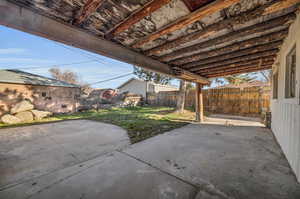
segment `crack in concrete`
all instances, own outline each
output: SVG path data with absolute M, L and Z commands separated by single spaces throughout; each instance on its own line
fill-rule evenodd
M 232 197 L 228 196 L 223 192 L 216 188 L 213 184 L 206 182 L 203 180 L 200 181 L 204 181 L 200 184 L 191 182 L 190 181 L 178 176 L 173 174 L 158 167 L 150 163 L 123 151 L 119 150 L 116 151 L 118 152 L 134 159 L 151 167 L 152 168 L 157 170 L 165 174 L 175 178 L 180 181 L 193 187 L 197 190 L 194 197 L 193 198 L 195 199 L 200 191 L 204 191 L 210 194 L 211 195 L 220 197 L 220 199 L 235 199 Z

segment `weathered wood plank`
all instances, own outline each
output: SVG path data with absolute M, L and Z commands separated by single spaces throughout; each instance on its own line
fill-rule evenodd
M 268 3 L 262 6 L 260 6 L 252 10 L 242 13 L 241 14 L 221 21 L 208 26 L 203 30 L 183 36 L 167 42 L 163 44 L 146 51 L 145 50 L 145 54 L 149 56 L 161 54 L 163 51 L 174 48 L 181 45 L 201 38 L 205 38 L 208 37 L 216 32 L 233 27 L 237 25 L 242 24 L 247 22 L 269 14 L 273 14 L 275 12 L 279 10 L 275 9 L 272 9 L 274 5 L 274 4 L 282 2 L 281 0 L 274 0 L 276 1 L 271 1 Z M 281 7 L 282 9 L 287 8 L 293 5 L 294 4 L 286 4 L 285 7 Z M 273 12 L 268 11 L 267 13 L 266 10 L 273 10 Z
M 259 64 L 263 65 L 269 63 L 274 62 L 274 57 L 266 57 L 264 58 L 260 58 L 247 61 L 244 61 L 231 64 L 219 66 L 218 67 L 202 69 L 197 71 L 197 73 L 208 73 L 215 72 L 220 70 L 224 70 L 232 68 L 237 68 L 243 66 L 249 66 Z
M 272 65 L 274 62 L 274 60 L 262 62 L 259 60 L 255 62 L 249 62 L 248 64 L 242 65 L 237 65 L 234 67 L 224 67 L 216 68 L 213 70 L 204 72 L 200 71 L 196 73 L 204 76 L 217 74 L 225 72 L 230 72 L 238 70 L 242 70 L 255 67 L 262 67 Z
M 212 75 L 208 75 L 205 77 L 210 78 L 223 77 L 225 76 L 237 74 L 247 73 L 259 71 L 263 70 L 267 70 L 272 68 L 272 65 L 268 65 L 270 66 L 265 66 L 261 67 L 251 68 L 240 70 L 233 71 L 224 73 L 215 73 Z
M 236 63 L 244 61 L 249 61 L 255 59 L 267 57 L 276 57 L 276 55 L 279 51 L 279 49 L 272 49 L 274 50 L 270 50 L 263 52 L 256 53 L 249 55 L 244 56 L 231 59 L 226 60 L 224 61 L 207 64 L 199 65 L 189 69 L 191 72 L 197 71 L 201 69 L 208 68 L 212 68 L 224 65 Z
M 280 0 L 282 1 L 277 1 L 276 3 L 269 7 L 264 11 L 264 15 L 270 14 L 271 13 L 276 12 L 283 9 L 290 7 L 296 4 L 300 4 L 300 0 Z
M 256 33 L 262 33 L 266 32 L 266 34 L 268 34 L 270 29 L 272 29 L 276 28 L 276 32 L 278 28 L 278 27 L 282 27 L 282 29 L 286 29 L 289 24 L 297 17 L 294 13 L 291 13 L 277 18 L 247 27 L 240 30 L 235 31 L 210 40 L 206 41 L 187 47 L 174 51 L 173 52 L 166 55 L 160 57 L 159 60 L 164 62 L 168 62 L 172 60 L 180 58 L 188 55 L 195 54 L 200 50 L 214 45 L 220 44 L 225 42 L 234 41 L 238 38 L 242 38 Z
M 110 31 L 109 32 L 107 37 L 110 38 L 126 30 L 144 18 L 165 5 L 171 2 L 173 0 L 153 0 L 147 4 L 143 7 L 132 14 L 119 24 Z
M 196 61 L 212 57 L 229 53 L 239 50 L 242 50 L 246 48 L 254 47 L 260 45 L 282 40 L 286 37 L 288 33 L 288 29 L 286 29 L 281 31 L 265 35 L 266 36 L 261 36 L 257 37 L 244 41 L 235 43 L 231 45 L 225 47 L 210 51 L 202 52 L 198 54 L 186 57 L 180 58 L 170 62 L 170 64 L 175 65 L 182 65 L 187 63 Z
M 75 24 L 80 24 L 88 18 L 92 13 L 96 12 L 96 11 L 102 4 L 105 0 L 88 0 L 85 4 L 80 10 L 76 17 L 75 18 L 73 22 Z
M 217 0 L 195 11 L 188 15 L 181 18 L 157 31 L 156 32 L 145 37 L 138 41 L 133 45 L 131 46 L 134 48 L 138 48 L 142 46 L 144 44 L 154 40 L 162 36 L 180 29 L 206 17 L 212 14 L 230 6 L 240 1 L 241 0 Z
M 165 74 L 173 75 L 173 72 L 169 66 L 158 61 L 150 58 L 128 49 L 122 46 L 87 33 L 73 26 L 59 22 L 34 12 L 28 9 L 9 2 L 5 0 L 0 0 L 0 24 L 6 26 L 13 28 L 49 39 L 56 41 L 102 55 L 121 61 L 139 66 L 157 72 Z
M 200 64 L 202 65 L 219 62 L 230 59 L 247 55 L 250 55 L 256 53 L 263 52 L 268 50 L 277 49 L 280 47 L 283 42 L 283 40 L 279 41 L 278 41 L 261 45 L 241 50 L 234 51 L 234 52 L 218 56 L 212 57 L 205 59 L 203 59 L 188 63 L 189 64 L 182 65 L 182 68 L 191 68 Z

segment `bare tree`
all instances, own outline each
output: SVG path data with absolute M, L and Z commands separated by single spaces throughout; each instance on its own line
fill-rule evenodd
M 52 68 L 50 69 L 49 70 L 49 71 L 51 75 L 53 78 L 58 80 L 67 82 L 68 83 L 75 84 L 79 84 L 78 76 L 75 72 L 68 70 L 62 71 L 58 68 Z
M 86 92 L 92 89 L 91 88 L 89 84 L 83 83 L 79 81 L 79 77 L 78 76 L 75 72 L 68 70 L 62 71 L 58 68 L 51 68 L 50 70 L 49 68 L 50 75 L 51 73 L 52 78 L 62 81 L 64 81 L 71 84 L 76 84 L 80 86 L 82 91 L 85 92 Z

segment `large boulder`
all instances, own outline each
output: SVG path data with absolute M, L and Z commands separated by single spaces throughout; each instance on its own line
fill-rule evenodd
M 15 115 L 15 116 L 21 120 L 21 122 L 30 122 L 34 120 L 34 118 L 33 114 L 29 111 L 23 111 L 25 112 L 20 112 Z
M 52 113 L 47 111 L 32 110 L 31 111 L 34 116 L 34 119 L 39 120 L 52 115 Z
M 19 118 L 9 114 L 7 114 L 1 117 L 1 121 L 6 124 L 16 124 L 21 122 L 21 120 Z
M 12 113 L 10 114 L 15 114 L 21 112 L 28 111 L 34 109 L 34 106 L 31 104 L 32 103 L 26 100 L 24 100 L 18 103 L 13 107 L 12 107 L 10 111 Z

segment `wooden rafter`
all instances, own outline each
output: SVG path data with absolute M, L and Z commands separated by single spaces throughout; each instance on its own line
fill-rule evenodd
M 253 10 L 247 11 L 238 15 L 221 21 L 208 26 L 203 30 L 180 37 L 153 48 L 149 50 L 145 51 L 145 54 L 149 56 L 153 55 L 157 55 L 161 53 L 166 50 L 174 48 L 181 45 L 201 38 L 205 38 L 208 37 L 216 32 L 226 29 L 230 27 L 245 23 L 263 16 L 274 13 L 274 12 L 278 11 L 278 9 L 274 9 L 274 6 L 283 1 L 279 0 L 274 0 L 276 1 L 271 1 L 268 3 L 264 5 L 258 7 Z M 288 1 L 291 3 L 281 6 L 281 9 L 287 8 L 293 6 L 292 1 Z
M 188 63 L 208 58 L 230 53 L 238 50 L 242 50 L 246 48 L 254 47 L 260 45 L 269 43 L 282 40 L 286 37 L 288 33 L 288 29 L 286 29 L 281 31 L 273 33 L 268 34 L 263 36 L 256 37 L 245 41 L 235 43 L 231 45 L 221 48 L 214 50 L 202 52 L 198 54 L 186 57 L 180 58 L 170 62 L 170 64 L 177 65 L 179 66 Z
M 205 77 L 209 78 L 222 77 L 230 75 L 237 74 L 253 72 L 264 70 L 267 70 L 272 68 L 272 64 L 264 66 L 256 66 L 240 69 L 234 70 L 236 71 L 225 72 L 215 73 L 211 75 L 208 75 Z
M 109 38 L 110 38 L 126 30 L 138 22 L 145 17 L 149 15 L 163 6 L 171 2 L 173 0 L 152 0 L 152 1 L 148 3 L 143 7 L 132 14 L 119 24 L 115 26 L 112 30 L 110 30 L 107 36 Z
M 264 33 L 264 31 L 267 35 L 269 33 L 271 29 L 276 29 L 274 30 L 278 31 L 278 27 L 282 26 L 282 30 L 283 29 L 287 28 L 290 23 L 297 17 L 294 13 L 291 13 L 268 21 L 267 21 L 247 27 L 237 31 L 231 32 L 229 33 L 213 39 L 196 44 L 185 48 L 180 49 L 168 54 L 163 56 L 158 59 L 161 61 L 168 62 L 172 60 L 180 58 L 185 56 L 189 56 L 195 54 L 200 50 L 214 45 L 220 44 L 225 42 L 234 41 L 238 38 L 241 38 L 246 37 L 252 34 Z
M 209 64 L 202 64 L 204 65 L 199 64 L 199 65 L 189 69 L 189 71 L 193 72 L 197 71 L 201 69 L 208 68 L 212 68 L 228 64 L 230 64 L 245 61 L 249 61 L 254 59 L 272 56 L 276 57 L 277 52 L 278 54 L 279 49 L 273 49 L 271 50 L 270 50 L 263 52 L 256 53 L 248 55 L 235 58 L 226 60 L 224 61 L 211 63 Z
M 87 1 L 83 7 L 81 8 L 79 12 L 75 18 L 74 22 L 72 23 L 76 24 L 80 24 L 88 18 L 92 13 L 96 12 L 96 11 L 102 4 L 105 0 L 87 0 Z
M 227 54 L 214 57 L 211 57 L 206 59 L 200 60 L 186 64 L 181 67 L 185 68 L 191 68 L 200 64 L 203 65 L 207 65 L 211 63 L 221 62 L 225 60 L 232 59 L 238 57 L 245 56 L 274 49 L 278 49 L 281 45 L 283 41 L 282 40 L 271 43 L 269 43 L 261 45 L 254 47 L 248 48 L 241 50 L 235 51 Z
M 217 0 L 195 11 L 188 15 L 183 17 L 168 25 L 159 30 L 154 33 L 149 35 L 135 43 L 132 47 L 135 48 L 141 47 L 144 44 L 154 40 L 162 36 L 175 31 L 183 28 L 212 14 L 230 6 L 240 1 L 241 0 Z
M 273 58 L 269 58 L 267 59 L 257 59 L 252 61 L 244 62 L 237 63 L 225 66 L 218 67 L 213 69 L 208 69 L 197 71 L 197 74 L 207 75 L 211 74 L 218 73 L 221 71 L 235 70 L 239 68 L 243 68 L 251 66 L 261 66 L 273 64 L 275 59 Z

